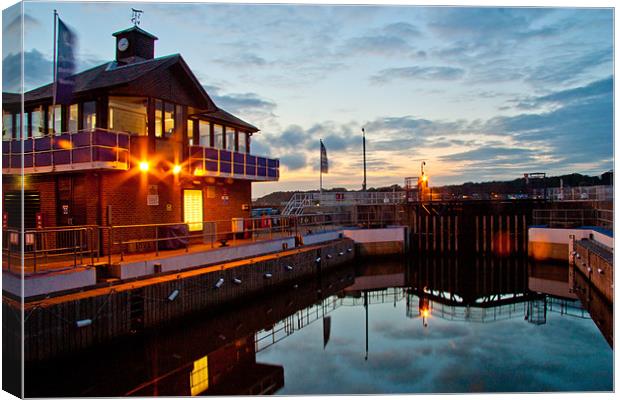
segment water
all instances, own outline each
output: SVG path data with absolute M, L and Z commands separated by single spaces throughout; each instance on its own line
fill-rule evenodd
M 593 391 L 613 391 L 613 364 L 611 308 L 589 291 L 582 302 L 571 292 L 575 279 L 582 289 L 585 283 L 563 266 L 531 265 L 524 259 L 460 259 L 384 260 L 344 267 L 319 277 L 206 314 L 190 318 L 154 332 L 146 332 L 64 358 L 27 366 L 26 396 L 84 396 L 226 394 L 314 394 Z M 591 309 L 595 324 L 586 308 Z

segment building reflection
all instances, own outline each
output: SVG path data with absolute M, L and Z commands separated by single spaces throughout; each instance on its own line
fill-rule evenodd
M 594 286 L 590 284 L 585 276 L 579 270 L 572 270 L 571 266 L 571 289 L 580 300 L 583 305 L 611 348 L 613 348 L 613 304 L 611 304 L 598 292 Z

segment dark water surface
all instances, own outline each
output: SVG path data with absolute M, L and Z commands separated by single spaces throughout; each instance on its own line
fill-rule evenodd
M 472 259 L 373 260 L 345 267 L 256 298 L 248 299 L 211 313 L 193 317 L 153 332 L 146 332 L 64 358 L 26 366 L 26 396 L 214 395 L 239 394 L 443 393 L 449 392 L 613 391 L 612 308 L 591 291 L 583 277 L 564 266 L 532 265 L 525 259 Z

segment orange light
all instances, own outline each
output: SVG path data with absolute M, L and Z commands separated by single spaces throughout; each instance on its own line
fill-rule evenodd
M 174 164 L 173 171 L 172 169 L 173 173 L 173 174 L 177 175 L 181 172 L 181 168 L 182 169 L 180 165 L 176 164 L 175 166 Z
M 150 166 L 148 162 L 149 161 L 143 161 L 139 163 L 139 169 L 143 172 L 147 172 L 149 170 Z
M 422 312 L 422 316 L 426 318 L 427 317 L 429 316 L 429 310 L 427 309 L 423 309 Z
M 199 168 L 196 168 L 194 171 L 194 175 L 197 176 L 204 176 L 204 172 L 203 169 Z
M 422 180 L 426 182 L 428 179 L 428 178 L 425 174 L 422 178 Z

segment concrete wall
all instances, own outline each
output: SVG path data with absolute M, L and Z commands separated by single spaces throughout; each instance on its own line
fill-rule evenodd
M 23 281 L 24 297 L 25 298 L 91 286 L 96 284 L 96 272 L 95 268 L 80 268 L 59 272 L 55 272 L 51 274 L 42 274 L 25 276 Z M 21 276 L 3 271 L 2 277 L 3 283 L 3 289 L 16 296 L 21 297 L 21 289 L 20 284 Z
M 361 256 L 399 254 L 404 253 L 405 237 L 405 227 L 390 227 L 392 228 L 372 229 L 358 229 L 342 230 L 344 237 L 354 240 L 356 247 L 356 254 Z
M 592 236 L 594 240 L 604 245 L 613 249 L 613 238 L 602 233 L 591 229 L 572 229 L 550 228 L 543 228 L 533 227 L 528 229 L 528 255 L 533 258 L 539 260 L 556 260 L 567 261 L 569 258 L 569 247 L 571 235 L 574 235 L 576 241 Z

